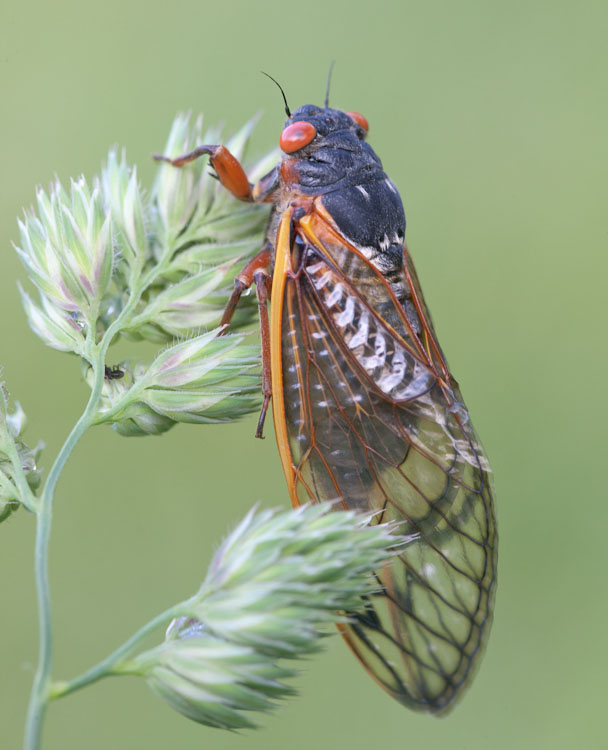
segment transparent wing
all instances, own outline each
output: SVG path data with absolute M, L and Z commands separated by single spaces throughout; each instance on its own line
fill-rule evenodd
M 299 271 L 288 276 L 282 289 L 281 347 L 282 399 L 275 394 L 275 417 L 286 421 L 286 445 L 281 451 L 295 502 L 339 499 L 346 507 L 379 511 L 378 521 L 399 520 L 409 541 L 397 559 L 377 575 L 384 590 L 368 602 L 367 611 L 342 630 L 345 639 L 375 679 L 398 700 L 415 709 L 439 712 L 446 710 L 473 673 L 490 625 L 495 581 L 496 535 L 488 466 L 455 382 L 449 377 L 418 287 L 412 292 L 420 296 L 416 313 L 406 314 L 392 287 L 378 270 L 361 255 L 351 250 L 347 261 L 336 262 L 336 252 L 345 250 L 299 238 Z M 402 283 L 411 286 L 413 274 L 407 254 Z

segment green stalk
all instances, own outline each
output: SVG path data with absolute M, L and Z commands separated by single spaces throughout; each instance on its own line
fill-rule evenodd
M 52 508 L 55 488 L 60 475 L 76 444 L 93 422 L 101 394 L 104 378 L 104 365 L 106 352 L 111 342 L 139 299 L 142 289 L 141 287 L 138 294 L 134 295 L 118 317 L 108 329 L 97 347 L 91 346 L 91 356 L 86 358 L 93 363 L 94 381 L 90 396 L 84 411 L 64 443 L 53 464 L 41 495 L 38 510 L 35 549 L 35 576 L 37 593 L 39 628 L 39 655 L 38 664 L 31 691 L 26 721 L 24 746 L 25 750 L 39 750 L 40 746 L 42 726 L 49 699 L 49 688 L 51 676 L 53 643 L 50 589 L 48 573 L 48 553 L 52 521 Z M 94 330 L 93 324 L 88 330 Z
M 76 444 L 90 425 L 99 400 L 104 377 L 103 358 L 96 363 L 94 384 L 87 406 L 63 445 L 51 469 L 41 497 L 38 513 L 35 548 L 35 573 L 37 593 L 39 622 L 39 661 L 32 688 L 27 715 L 24 750 L 39 750 L 40 744 L 42 725 L 49 699 L 48 690 L 52 665 L 52 650 L 53 644 L 50 591 L 48 573 L 48 552 L 52 521 L 52 508 L 55 486 L 64 467 Z
M 57 681 L 49 686 L 48 699 L 52 700 L 66 696 L 107 676 L 133 673 L 126 659 L 135 648 L 155 629 L 188 612 L 187 603 L 180 603 L 162 612 L 147 623 L 111 654 L 85 672 L 69 681 Z

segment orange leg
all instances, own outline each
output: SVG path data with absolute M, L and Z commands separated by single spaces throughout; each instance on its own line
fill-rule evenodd
M 209 155 L 211 164 L 216 172 L 221 184 L 233 194 L 237 199 L 248 202 L 253 201 L 252 187 L 240 163 L 223 145 L 201 145 L 189 153 L 172 159 L 158 154 L 154 155 L 154 159 L 167 162 L 179 168 L 203 155 Z
M 269 404 L 272 396 L 271 375 L 270 342 L 270 330 L 268 310 L 268 288 L 267 283 L 270 278 L 266 271 L 258 271 L 254 278 L 256 286 L 260 324 L 262 355 L 262 391 L 264 399 L 255 435 L 258 438 L 263 439 L 263 428 Z
M 272 259 L 272 248 L 265 248 L 252 259 L 242 270 L 237 276 L 234 283 L 234 289 L 225 308 L 220 324 L 222 326 L 228 326 L 233 316 L 237 306 L 243 293 L 252 286 L 253 282 L 257 283 L 255 278 L 258 273 L 262 272 L 264 276 L 269 277 L 268 268 Z M 225 328 L 220 335 L 227 333 L 227 328 Z
M 268 288 L 270 277 L 268 270 L 272 255 L 272 248 L 263 250 L 249 262 L 235 280 L 235 288 L 227 304 L 220 324 L 227 327 L 219 334 L 226 334 L 228 326 L 243 293 L 255 282 L 258 305 L 262 353 L 262 389 L 264 400 L 256 431 L 256 437 L 263 438 L 263 427 L 272 393 L 271 384 L 270 353 L 270 330 L 268 310 Z

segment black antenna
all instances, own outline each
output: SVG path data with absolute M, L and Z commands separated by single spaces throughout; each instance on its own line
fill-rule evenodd
M 327 81 L 326 94 L 324 103 L 324 107 L 327 108 L 329 105 L 329 95 L 331 79 L 332 74 L 335 62 L 335 60 L 331 60 Z
M 290 119 L 292 115 L 288 105 L 285 94 L 280 84 L 271 76 L 263 71 L 259 71 L 264 75 L 274 82 L 278 87 L 282 94 L 285 105 L 285 112 Z

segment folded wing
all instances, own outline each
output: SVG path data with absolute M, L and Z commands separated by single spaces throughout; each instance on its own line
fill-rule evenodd
M 367 602 L 367 609 L 342 630 L 345 639 L 375 679 L 398 700 L 412 708 L 434 712 L 445 711 L 471 677 L 489 629 L 495 580 L 496 537 L 489 469 L 456 384 L 448 375 L 407 253 L 401 282 L 409 286 L 417 306 L 401 304 L 393 287 L 365 257 L 352 251 L 346 275 L 343 263 L 337 264 L 331 247 L 299 237 L 299 272 L 289 275 L 283 287 L 281 330 L 282 399 L 275 394 L 275 411 L 281 412 L 287 427 L 287 445 L 281 450 L 294 502 L 338 500 L 351 509 L 379 511 L 377 521 L 400 520 L 408 542 L 400 555 L 377 575 L 383 590 Z

